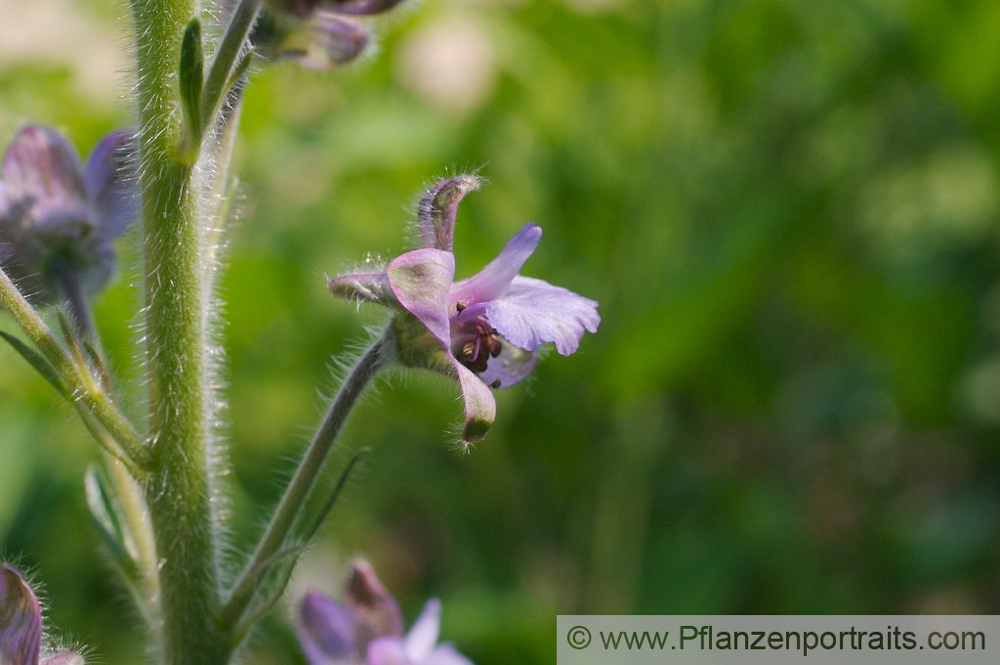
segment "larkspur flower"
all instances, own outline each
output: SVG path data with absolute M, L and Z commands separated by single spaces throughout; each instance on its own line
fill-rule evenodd
M 300 603 L 298 636 L 309 665 L 450 665 L 471 665 L 470 661 L 448 644 L 437 644 L 440 623 L 441 603 L 435 599 L 429 600 L 420 616 L 407 634 L 403 635 L 403 624 L 398 605 L 376 576 L 370 565 L 363 561 L 354 563 L 347 583 L 346 600 L 343 604 L 319 592 L 309 591 Z
M 130 135 L 124 132 L 114 132 L 103 138 L 92 151 L 85 165 L 81 165 L 75 149 L 57 131 L 30 124 L 19 132 L 5 154 L 0 172 L 0 266 L 19 282 L 21 288 L 35 303 L 54 303 L 64 296 L 63 290 L 70 284 L 88 294 L 95 293 L 105 286 L 114 268 L 115 258 L 113 242 L 135 218 L 138 211 L 138 198 L 133 181 L 122 174 Z
M 423 197 L 418 212 L 418 227 L 423 247 L 398 256 L 382 270 L 355 272 L 335 277 L 330 283 L 331 292 L 341 297 L 376 302 L 401 310 L 392 323 L 399 360 L 404 366 L 429 368 L 456 378 L 461 385 L 466 413 L 463 442 L 482 440 L 495 417 L 495 401 L 489 389 L 513 386 L 528 376 L 535 366 L 539 346 L 551 341 L 562 356 L 575 352 L 585 331 L 595 333 L 600 321 L 597 302 L 546 282 L 518 274 L 537 246 L 543 231 L 531 222 L 521 228 L 493 261 L 472 277 L 456 282 L 453 237 L 458 204 L 465 195 L 479 186 L 476 177 L 464 175 L 438 181 Z
M 38 600 L 33 590 L 16 569 L 3 563 L 0 567 L 0 665 L 83 665 L 84 659 L 80 654 L 72 652 L 61 652 L 42 658 L 41 653 L 42 619 Z

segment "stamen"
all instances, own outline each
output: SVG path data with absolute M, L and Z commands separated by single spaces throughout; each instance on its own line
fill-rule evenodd
M 498 333 L 484 316 L 478 316 L 453 329 L 453 352 L 458 361 L 477 374 L 486 371 L 489 359 L 498 357 L 503 350 L 503 346 Z M 467 307 L 459 302 L 456 306 L 460 311 Z

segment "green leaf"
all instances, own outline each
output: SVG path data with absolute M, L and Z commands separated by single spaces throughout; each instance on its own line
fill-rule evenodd
M 130 579 L 134 579 L 137 570 L 136 563 L 138 555 L 131 535 L 123 525 L 123 521 L 118 514 L 118 510 L 96 468 L 92 466 L 85 473 L 85 490 L 87 503 L 92 520 L 114 559 Z
M 0 330 L 0 336 L 5 340 L 37 371 L 54 387 L 59 394 L 68 400 L 71 398 L 71 391 L 62 378 L 51 364 L 39 353 L 16 337 Z
M 248 69 L 254 58 L 255 52 L 252 45 L 241 57 L 237 62 L 226 84 L 226 89 L 231 90 L 236 86 L 244 75 L 246 75 Z
M 340 475 L 331 491 L 316 498 L 321 508 L 317 511 L 308 510 L 313 500 L 307 500 L 301 510 L 299 522 L 289 535 L 282 548 L 269 561 L 265 561 L 254 574 L 254 585 L 258 588 L 255 592 L 259 599 L 239 622 L 236 633 L 241 636 L 265 613 L 281 598 L 288 584 L 298 559 L 321 526 L 341 493 L 356 465 L 363 456 L 370 452 L 370 448 L 362 448 L 352 457 Z M 268 577 L 272 577 L 273 582 L 264 584 Z
M 308 499 L 301 514 L 306 517 L 301 519 L 298 527 L 292 530 L 289 540 L 300 543 L 303 547 L 310 542 L 325 520 L 341 493 L 354 468 L 361 458 L 369 452 L 370 448 L 362 448 L 352 457 L 338 479 L 332 490 L 324 497 L 317 497 L 323 500 L 319 511 L 314 513 L 311 520 L 304 521 L 313 511 L 307 510 L 312 501 Z
M 200 19 L 194 18 L 188 26 L 184 35 L 181 50 L 179 76 L 180 89 L 187 130 L 187 140 L 186 151 L 189 157 L 196 155 L 200 145 L 204 126 L 201 111 L 204 82 L 204 57 Z

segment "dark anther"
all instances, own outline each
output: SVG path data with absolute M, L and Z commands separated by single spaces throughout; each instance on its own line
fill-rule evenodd
M 498 332 L 493 328 L 485 317 L 479 316 L 464 324 L 460 330 L 453 331 L 453 352 L 458 360 L 465 366 L 474 372 L 479 373 L 486 371 L 489 359 L 499 356 L 503 348 Z

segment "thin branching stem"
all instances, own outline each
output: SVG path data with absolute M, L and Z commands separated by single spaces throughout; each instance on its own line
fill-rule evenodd
M 387 340 L 383 337 L 369 347 L 340 387 L 329 408 L 324 419 L 287 487 L 254 553 L 234 587 L 229 601 L 224 608 L 220 619 L 225 627 L 233 629 L 241 622 L 242 616 L 253 601 L 266 570 L 277 554 L 288 546 L 289 535 L 297 521 L 307 499 L 316 484 L 326 460 L 346 419 L 367 385 L 382 367 L 385 361 Z
M 141 439 L 129 421 L 104 391 L 102 381 L 94 377 L 86 363 L 78 362 L 57 337 L 4 271 L 0 268 L 0 309 L 6 310 L 22 331 L 48 362 L 70 390 L 70 395 L 84 422 L 90 429 L 92 421 L 96 420 L 116 445 L 109 447 L 110 443 L 107 437 L 94 437 L 107 451 L 127 464 L 140 478 L 150 466 L 150 456 Z

